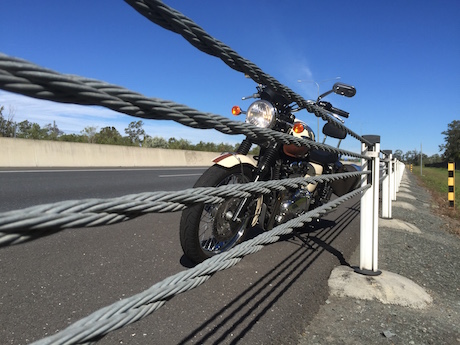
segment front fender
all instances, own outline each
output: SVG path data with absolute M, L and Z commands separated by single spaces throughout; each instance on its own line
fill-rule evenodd
M 257 162 L 251 157 L 234 153 L 224 153 L 214 159 L 213 162 L 218 165 L 222 166 L 226 168 L 231 168 L 236 165 L 247 164 L 251 165 L 256 168 Z M 251 223 L 253 227 L 257 224 L 262 209 L 263 197 L 259 195 L 257 202 L 254 216 Z
M 252 167 L 257 167 L 257 162 L 251 157 L 244 155 L 233 153 L 224 153 L 214 159 L 213 162 L 218 165 L 228 168 L 230 168 L 237 165 L 244 164 L 248 164 L 254 166 Z

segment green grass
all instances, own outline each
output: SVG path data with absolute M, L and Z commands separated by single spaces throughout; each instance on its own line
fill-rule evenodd
M 431 191 L 440 198 L 440 200 L 444 199 L 447 206 L 448 200 L 448 170 L 441 168 L 434 168 L 422 167 L 422 176 L 420 173 L 420 166 L 414 166 L 412 173 L 421 180 L 424 185 Z M 455 208 L 456 218 L 460 217 L 460 171 L 455 171 Z M 406 167 L 410 173 L 410 166 L 406 166 Z

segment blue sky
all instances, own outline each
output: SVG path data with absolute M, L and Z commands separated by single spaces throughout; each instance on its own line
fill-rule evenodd
M 165 0 L 166 4 L 185 14 L 208 32 L 269 74 L 307 99 L 316 98 L 318 91 L 314 81 L 319 82 L 321 91 L 325 91 L 333 85 L 335 77 L 356 87 L 357 95 L 351 99 L 333 95 L 326 98 L 335 106 L 351 112 L 346 125 L 359 134 L 380 134 L 382 149 L 421 150 L 429 156 L 439 152 L 438 147 L 445 140 L 441 132 L 446 130 L 448 123 L 460 118 L 460 4 L 459 0 L 351 1 L 260 1 Z M 255 93 L 255 83 L 229 68 L 220 60 L 200 52 L 181 37 L 150 22 L 122 0 L 75 1 L 37 0 L 7 0 L 0 3 L 0 52 L 24 59 L 59 72 L 97 79 L 122 86 L 147 96 L 171 100 L 203 111 L 231 117 L 231 107 L 237 104 L 247 109 L 251 101 L 241 101 L 241 97 Z M 61 131 L 79 133 L 85 126 L 115 126 L 122 134 L 129 123 L 137 119 L 98 107 L 87 107 L 36 100 L 0 90 L 0 104 L 5 107 L 4 115 L 12 114 L 16 123 L 26 119 L 44 125 L 55 121 Z M 213 130 L 193 130 L 170 121 L 144 120 L 146 132 L 152 136 L 183 138 L 195 143 L 201 140 L 234 143 L 240 141 L 242 137 L 225 135 Z M 296 115 L 317 131 L 317 118 L 303 110 Z M 361 146 L 355 139 L 346 139 L 342 147 L 356 152 Z

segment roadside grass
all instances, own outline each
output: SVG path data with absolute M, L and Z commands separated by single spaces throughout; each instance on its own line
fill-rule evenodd
M 441 168 L 434 168 L 422 167 L 422 176 L 420 173 L 420 166 L 414 166 L 412 172 L 419 182 L 429 190 L 438 206 L 436 212 L 448 217 L 452 218 L 453 222 L 452 227 L 454 228 L 449 231 L 460 235 L 460 172 L 456 170 L 455 179 L 455 207 L 449 207 L 448 196 L 448 170 Z M 410 174 L 410 169 L 407 170 Z

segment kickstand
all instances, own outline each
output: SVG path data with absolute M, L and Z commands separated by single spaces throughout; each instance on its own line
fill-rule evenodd
M 313 249 L 314 251 L 314 247 L 307 241 L 307 239 L 302 237 L 298 231 L 294 230 L 292 234 L 293 234 L 293 236 L 297 238 L 301 241 L 302 241 L 304 245 L 308 247 L 309 249 Z M 308 235 L 307 236 L 308 238 Z

